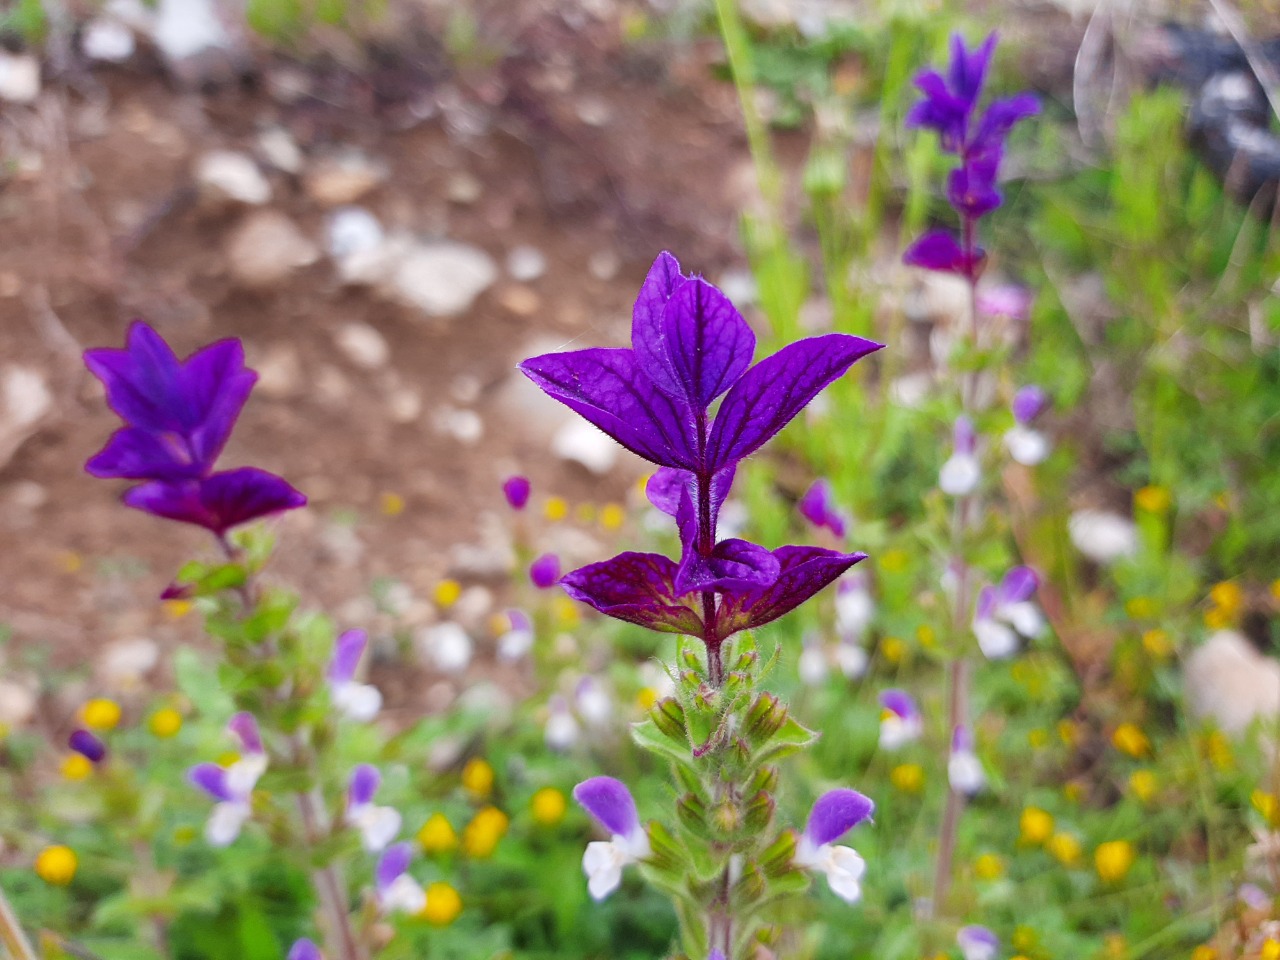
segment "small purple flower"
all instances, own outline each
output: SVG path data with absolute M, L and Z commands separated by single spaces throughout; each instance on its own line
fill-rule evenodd
M 365 850 L 372 853 L 382 850 L 393 840 L 400 829 L 402 821 L 400 813 L 391 807 L 373 805 L 372 801 L 381 783 L 381 775 L 376 768 L 368 764 L 360 764 L 352 771 L 348 791 L 345 822 L 359 832 Z
M 367 644 L 367 634 L 362 630 L 351 630 L 343 633 L 337 638 L 328 673 L 332 702 L 336 709 L 348 718 L 366 722 L 376 716 L 382 706 L 382 695 L 376 687 L 354 680 L 356 670 Z
M 982 651 L 989 659 L 1004 659 L 1014 654 L 1019 647 L 1019 637 L 1030 639 L 1039 636 L 1044 628 L 1044 619 L 1039 609 L 1031 600 L 1039 585 L 1039 577 L 1030 567 L 1021 566 L 1010 569 L 998 587 L 986 586 L 979 592 L 973 624 L 973 630 Z
M 96 764 L 100 763 L 106 757 L 107 749 L 105 745 L 99 738 L 89 731 L 84 729 L 77 729 L 71 733 L 68 739 L 68 745 L 70 749 Z
M 799 501 L 797 505 L 799 512 L 816 527 L 829 529 L 834 536 L 842 539 L 846 534 L 847 528 L 846 519 L 835 505 L 830 483 L 825 479 L 819 479 L 813 483 Z
M 882 708 L 879 741 L 881 749 L 896 750 L 920 738 L 923 733 L 923 718 L 913 698 L 901 689 L 889 689 L 882 692 L 879 698 Z
M 952 790 L 972 797 L 985 788 L 986 778 L 982 765 L 975 752 L 972 731 L 966 725 L 957 725 L 954 730 L 948 762 L 949 782 Z
M 600 825 L 611 833 L 610 840 L 589 842 L 583 858 L 583 869 L 588 878 L 589 893 L 597 901 L 605 898 L 620 885 L 623 869 L 626 865 L 646 859 L 651 853 L 648 837 L 639 819 L 635 803 L 627 787 L 616 779 L 604 776 L 592 778 L 577 785 L 573 792 L 575 798 Z
M 250 754 L 264 754 L 264 749 L 259 728 L 256 719 L 249 712 L 239 712 L 228 721 L 227 730 L 239 739 L 243 752 Z
M 230 529 L 277 513 L 302 507 L 307 503 L 306 497 L 278 476 L 254 467 L 245 467 L 213 474 L 205 478 L 179 481 L 153 481 L 141 484 L 126 491 L 122 499 L 126 505 L 160 517 L 203 527 L 220 537 Z
M 1016 462 L 1029 466 L 1036 466 L 1047 458 L 1051 450 L 1049 439 L 1044 433 L 1034 428 L 1033 424 L 1049 406 L 1048 397 L 1040 387 L 1031 385 L 1021 388 L 1015 395 L 1012 406 L 1016 424 L 1004 435 L 1004 443 L 1010 455 Z
M 970 925 L 961 928 L 957 933 L 956 940 L 965 960 L 995 960 L 999 953 L 1000 941 L 990 929 L 979 925 Z
M 804 832 L 797 841 L 794 861 L 797 866 L 826 874 L 830 889 L 847 902 L 854 903 L 861 898 L 860 880 L 865 870 L 865 862 L 852 848 L 836 845 L 836 841 L 851 829 L 870 818 L 874 810 L 874 802 L 855 790 L 843 788 L 828 791 L 813 804 Z
M 400 912 L 412 915 L 420 914 L 426 903 L 426 894 L 422 887 L 407 871 L 413 856 L 413 846 L 406 842 L 388 847 L 382 855 L 375 870 L 375 883 L 377 900 L 381 911 L 385 914 Z
M 546 589 L 556 584 L 560 578 L 560 559 L 555 553 L 548 553 L 540 556 L 532 563 L 529 569 L 529 576 L 533 585 L 540 589 Z
M 981 316 L 997 318 L 1006 318 L 1024 322 L 1028 319 L 1033 298 L 1031 293 L 1026 288 L 1011 284 L 984 285 L 977 295 L 977 308 Z
M 972 421 L 962 414 L 954 423 L 952 456 L 942 465 L 939 476 L 939 487 L 948 495 L 960 497 L 972 494 L 981 482 L 982 474 L 981 463 L 977 455 L 977 436 Z
M 324 960 L 323 956 L 317 945 L 310 939 L 304 938 L 296 941 L 292 946 L 286 960 Z
M 708 960 L 726 960 L 725 954 L 720 949 L 713 949 L 708 956 Z
M 497 638 L 497 651 L 499 659 L 510 662 L 521 660 L 531 651 L 535 637 L 532 622 L 526 613 L 518 609 L 506 610 L 507 629 Z
M 201 763 L 189 769 L 187 779 L 191 784 L 204 792 L 217 802 L 206 825 L 206 840 L 213 846 L 227 846 L 237 838 L 244 824 L 252 814 L 252 794 L 257 782 L 267 769 L 268 759 L 263 747 L 257 724 L 251 714 L 241 712 L 235 715 L 228 724 L 228 731 L 235 735 L 241 744 L 242 754 L 234 763 L 226 767 L 211 763 Z
M 526 507 L 531 491 L 531 483 L 527 477 L 520 475 L 516 475 L 507 479 L 502 486 L 504 495 L 510 507 L 515 510 L 520 511 Z

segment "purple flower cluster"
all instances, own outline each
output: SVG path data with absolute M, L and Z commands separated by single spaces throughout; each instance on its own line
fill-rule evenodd
M 95 477 L 142 480 L 123 495 L 125 504 L 163 518 L 199 525 L 222 537 L 229 529 L 267 515 L 303 506 L 307 499 L 283 479 L 254 466 L 215 472 L 215 466 L 258 375 L 245 367 L 243 345 L 233 338 L 216 342 L 180 361 L 165 341 L 147 324 L 137 320 L 130 326 L 125 349 L 94 349 L 85 352 L 85 365 L 105 386 L 108 405 L 125 423 L 86 464 L 86 470 Z
M 984 111 L 977 110 L 997 40 L 995 33 L 989 36 L 980 47 L 970 51 L 958 33 L 951 40 L 952 55 L 946 76 L 932 69 L 921 72 L 914 81 L 924 96 L 908 113 L 906 126 L 931 129 L 938 133 L 943 150 L 958 157 L 960 162 L 948 178 L 947 199 L 961 217 L 963 233 L 959 239 L 946 230 L 931 230 L 915 241 L 904 254 L 904 262 L 929 269 L 960 274 L 974 281 L 980 272 L 984 255 L 974 236 L 977 221 L 998 207 L 1003 200 L 997 182 L 1006 140 L 1015 124 L 1039 112 L 1039 100 L 1028 92 L 990 102 Z
M 682 545 L 679 561 L 657 554 L 630 552 L 568 573 L 559 581 L 569 594 L 605 614 L 655 630 L 698 636 L 709 648 L 713 680 L 718 682 L 719 648 L 726 637 L 782 617 L 866 556 L 807 546 L 783 546 L 773 551 L 741 539 L 717 540 L 717 514 L 731 488 L 737 464 L 760 448 L 857 360 L 883 346 L 856 336 L 832 333 L 795 342 L 752 366 L 756 340 L 746 321 L 723 293 L 700 277 L 682 275 L 677 260 L 666 251 L 657 257 L 633 306 L 632 349 L 591 349 L 537 356 L 519 366 L 536 385 L 658 468 L 646 489 L 652 504 L 675 519 Z M 710 406 L 723 396 L 714 415 Z

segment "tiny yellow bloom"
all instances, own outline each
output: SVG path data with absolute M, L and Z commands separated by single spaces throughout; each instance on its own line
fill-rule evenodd
M 477 858 L 485 858 L 491 855 L 506 832 L 509 822 L 507 816 L 495 807 L 490 806 L 481 809 L 464 829 L 462 837 L 462 849 L 470 856 Z
M 436 927 L 444 927 L 450 925 L 461 913 L 463 906 L 461 898 L 457 890 L 447 883 L 438 881 L 430 884 L 426 890 L 426 900 L 420 916 Z
M 83 565 L 83 559 L 80 554 L 74 551 L 67 550 L 59 553 L 58 558 L 59 565 L 64 573 L 73 574 L 79 572 Z
M 1070 803 L 1079 803 L 1083 797 L 1084 793 L 1084 785 L 1078 780 L 1072 780 L 1064 784 L 1062 790 L 1063 795 Z
M 1275 600 L 1280 601 L 1280 577 L 1275 580 L 1273 580 L 1270 586 L 1270 593 Z
M 1026 925 L 1018 925 L 1011 936 L 1011 944 L 1014 949 L 1024 953 L 1031 953 L 1036 951 L 1039 941 L 1038 935 L 1033 927 Z
M 1080 862 L 1082 854 L 1082 847 L 1079 841 L 1074 835 L 1060 832 L 1053 835 L 1046 844 L 1046 849 L 1058 862 L 1067 867 L 1074 867 Z
M 1136 850 L 1130 842 L 1122 840 L 1104 842 L 1096 848 L 1094 857 L 1095 867 L 1099 877 L 1106 883 L 1117 883 L 1126 876 L 1136 859 Z
M 1113 933 L 1107 935 L 1105 939 L 1105 954 L 1108 960 L 1126 960 L 1128 953 L 1128 944 L 1123 934 Z
M 179 846 L 187 846 L 195 842 L 199 836 L 197 829 L 191 825 L 182 825 L 177 827 L 173 831 L 173 841 Z
M 1153 618 L 1157 611 L 1156 604 L 1152 598 L 1143 596 L 1130 599 L 1125 606 L 1126 612 L 1131 619 L 1139 620 Z
M 642 712 L 648 712 L 656 703 L 658 699 L 658 693 L 653 687 L 643 687 L 637 694 L 636 701 L 638 706 Z
M 544 826 L 554 826 L 562 820 L 566 812 L 567 806 L 567 801 L 564 793 L 553 787 L 545 787 L 536 791 L 531 800 L 531 809 L 535 821 Z
M 94 767 L 93 763 L 86 757 L 78 753 L 73 752 L 67 754 L 62 761 L 60 767 L 61 774 L 67 781 L 84 781 L 92 775 Z
M 1273 938 L 1268 938 L 1263 944 L 1259 954 L 1260 960 L 1280 960 L 1280 942 Z
M 569 505 L 562 497 L 549 497 L 544 504 L 544 514 L 547 519 L 553 521 L 561 521 L 567 517 L 569 510 Z
M 1172 504 L 1172 498 L 1169 491 L 1164 487 L 1156 485 L 1148 485 L 1137 491 L 1134 497 L 1135 504 L 1139 509 L 1149 513 L 1165 513 Z
M 888 573 L 900 573 L 906 569 L 910 559 L 910 554 L 905 550 L 896 548 L 884 552 L 878 556 L 880 569 Z
M 1080 733 L 1080 727 L 1077 722 L 1069 719 L 1062 719 L 1057 725 L 1057 732 L 1060 739 L 1066 746 L 1073 746 L 1078 742 Z
M 1027 739 L 1029 744 L 1032 748 L 1037 750 L 1045 748 L 1049 742 L 1049 732 L 1042 728 L 1035 728 L 1028 732 Z
M 890 780 L 894 787 L 905 793 L 917 793 L 922 789 L 924 781 L 924 771 L 922 765 L 910 763 L 895 766 L 890 773 Z
M 1253 791 L 1250 798 L 1251 804 L 1271 826 L 1276 826 L 1280 821 L 1280 800 L 1272 793 L 1258 789 Z
M 1003 875 L 1005 868 L 1004 861 L 997 855 L 990 853 L 986 853 L 979 856 L 974 863 L 974 872 L 977 877 L 984 880 L 994 880 Z
M 625 522 L 626 516 L 624 507 L 617 503 L 607 503 L 600 509 L 599 522 L 604 529 L 612 531 L 621 528 Z
M 492 766 L 482 758 L 472 758 L 465 765 L 461 775 L 461 781 L 464 788 L 475 799 L 483 799 L 489 796 L 494 786 L 495 776 Z
M 4 741 L 9 735 L 11 731 L 10 727 L 7 723 L 0 721 L 0 742 Z
M 577 624 L 580 619 L 580 612 L 575 602 L 562 594 L 555 597 L 553 601 L 553 609 L 555 617 L 560 624 L 567 627 Z
M 597 511 L 595 505 L 590 503 L 581 503 L 574 511 L 576 520 L 580 523 L 585 525 L 594 522 L 597 516 Z
M 1222 609 L 1229 614 L 1235 615 L 1242 609 L 1244 602 L 1244 594 L 1242 588 L 1236 583 L 1232 581 L 1223 581 L 1216 584 L 1210 589 L 1209 598 L 1212 604 Z
M 77 870 L 78 858 L 74 851 L 67 846 L 56 845 L 44 848 L 38 855 L 35 861 L 34 868 L 38 876 L 47 883 L 56 886 L 65 886 L 71 883 Z
M 178 710 L 171 708 L 163 708 L 153 713 L 149 721 L 149 728 L 152 734 L 158 738 L 165 739 L 173 737 L 181 730 L 183 723 L 182 715 Z
M 1146 630 L 1142 635 L 1142 645 L 1148 655 L 1157 659 L 1165 659 L 1173 653 L 1173 645 L 1167 631 L 1160 629 Z
M 433 598 L 437 606 L 447 609 L 457 602 L 462 592 L 461 584 L 457 581 L 452 579 L 443 579 L 434 587 Z
M 1230 744 L 1225 735 L 1220 731 L 1215 730 L 1206 735 L 1201 741 L 1203 752 L 1215 768 L 1221 772 L 1234 768 L 1234 756 Z
M 1217 606 L 1213 606 L 1205 612 L 1203 619 L 1205 626 L 1212 630 L 1220 630 L 1228 627 L 1234 622 L 1234 616 L 1223 608 Z
M 1134 724 L 1126 722 L 1117 727 L 1112 736 L 1112 744 L 1123 753 L 1134 758 L 1141 758 L 1150 754 L 1151 746 L 1149 739 L 1143 731 Z
M 241 759 L 240 754 L 234 751 L 226 751 L 215 757 L 215 761 L 220 767 L 229 768 Z
M 907 644 L 902 639 L 895 637 L 888 637 L 881 642 L 880 649 L 886 661 L 896 665 L 902 663 L 906 657 L 908 650 Z
M 1149 803 L 1157 794 L 1159 787 L 1158 779 L 1152 771 L 1147 769 L 1143 769 L 1134 772 L 1129 779 L 1129 787 L 1133 794 L 1143 803 Z
M 112 730 L 119 724 L 122 713 L 120 705 L 115 701 L 104 698 L 96 698 L 88 701 L 81 707 L 80 714 L 81 720 L 85 726 L 95 730 L 106 731 Z
M 385 516 L 392 517 L 400 515 L 404 510 L 406 505 L 404 497 L 398 493 L 391 491 L 383 491 L 379 497 L 379 510 Z
M 443 814 L 436 812 L 429 817 L 415 837 L 427 855 L 432 855 L 450 852 L 458 846 L 458 837 L 451 824 Z
M 923 624 L 917 628 L 916 633 L 917 640 L 923 648 L 931 650 L 936 648 L 937 644 L 937 637 L 936 632 L 933 627 L 927 624 Z
M 170 620 L 178 620 L 188 615 L 194 609 L 194 605 L 193 601 L 182 599 L 163 600 L 162 607 Z
M 1190 960 L 1218 960 L 1218 950 L 1209 944 L 1201 944 L 1195 948 L 1192 952 Z
M 1020 821 L 1020 839 L 1023 844 L 1038 845 L 1045 843 L 1052 834 L 1055 819 L 1048 812 L 1036 807 L 1025 807 L 1021 814 Z

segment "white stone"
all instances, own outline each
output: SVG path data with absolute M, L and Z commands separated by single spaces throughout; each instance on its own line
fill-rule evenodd
M 617 252 L 609 248 L 602 248 L 593 252 L 588 259 L 588 269 L 592 276 L 603 282 L 607 282 L 617 277 L 622 265 L 621 260 Z
M 235 48 L 234 40 L 220 16 L 214 0 L 159 0 L 152 38 L 168 62 L 175 64 L 209 50 L 229 50 Z
M 424 660 L 439 670 L 446 673 L 456 673 L 466 669 L 472 659 L 473 643 L 470 637 L 459 624 L 452 622 L 445 622 L 436 625 L 424 627 L 415 633 L 415 642 L 418 650 Z
M 1257 651 L 1244 636 L 1234 630 L 1222 630 L 1215 633 L 1187 658 L 1184 669 L 1186 694 L 1190 711 L 1195 717 L 1212 718 L 1224 732 L 1235 735 L 1243 734 L 1255 720 L 1273 721 L 1280 712 L 1280 662 Z
M 515 280 L 522 283 L 530 282 L 539 278 L 546 272 L 547 266 L 546 258 L 541 251 L 534 247 L 526 245 L 522 245 L 513 248 L 508 254 L 506 260 L 506 269 L 510 276 Z
M 365 208 L 356 206 L 344 206 L 333 211 L 326 220 L 326 244 L 329 255 L 336 261 L 343 261 L 355 256 L 378 250 L 386 241 L 386 235 L 377 217 Z
M 36 691 L 34 687 L 9 679 L 0 679 L 0 723 L 8 727 L 22 726 L 31 720 L 35 713 L 38 700 Z
M 335 341 L 346 357 L 356 366 L 369 370 L 378 369 L 386 365 L 390 357 L 390 347 L 383 335 L 370 325 L 359 323 L 349 323 L 342 326 L 335 335 Z
M 484 426 L 482 418 L 474 411 L 444 407 L 437 411 L 434 417 L 434 425 L 440 433 L 452 437 L 467 446 L 475 445 L 483 436 Z
M 617 463 L 619 447 L 614 441 L 590 423 L 576 418 L 558 429 L 552 440 L 552 452 L 562 459 L 577 463 L 596 475 L 607 475 Z
M 81 49 L 85 56 L 91 59 L 116 63 L 124 62 L 132 56 L 136 49 L 136 41 L 132 30 L 125 24 L 115 18 L 101 16 L 90 19 L 85 25 L 81 37 Z
M 33 368 L 14 365 L 0 370 L 0 468 L 4 465 L 27 439 L 34 434 L 53 406 L 53 397 L 44 375 Z
M 103 681 L 114 688 L 127 691 L 139 688 L 144 679 L 158 665 L 160 654 L 156 641 L 146 638 L 136 638 L 117 641 L 109 645 L 100 657 L 98 668 Z
M 296 349 L 287 343 L 278 343 L 267 348 L 251 365 L 258 374 L 257 390 L 263 395 L 272 399 L 287 399 L 300 394 L 302 386 L 302 368 Z
M 41 85 L 40 68 L 38 60 L 32 54 L 12 54 L 0 50 L 0 99 L 15 103 L 28 104 L 34 102 L 40 93 Z
M 282 127 L 272 127 L 258 134 L 257 148 L 260 155 L 271 166 L 288 174 L 296 174 L 301 171 L 304 158 L 301 150 L 290 133 Z
M 390 281 L 390 291 L 398 299 L 432 317 L 448 317 L 464 313 L 479 295 L 489 288 L 498 278 L 498 269 L 492 258 L 482 250 L 465 244 L 447 242 L 419 246 L 411 250 L 399 263 Z
M 271 186 L 253 159 L 242 153 L 224 150 L 214 150 L 203 154 L 196 163 L 195 178 L 202 193 L 217 198 L 253 205 L 263 205 L 271 198 Z
M 421 395 L 410 387 L 399 387 L 391 392 L 387 398 L 388 415 L 393 422 L 401 424 L 407 424 L 415 422 L 421 415 L 423 407 L 423 401 Z
M 246 287 L 265 287 L 281 283 L 295 270 L 315 263 L 319 257 L 319 250 L 286 215 L 274 210 L 260 210 L 254 212 L 240 223 L 228 238 L 226 251 L 230 273 L 237 282 Z
M 1116 513 L 1101 510 L 1081 509 L 1071 515 L 1068 523 L 1070 539 L 1079 551 L 1093 561 L 1105 565 L 1136 554 L 1139 545 L 1137 527 L 1131 520 Z
M 482 195 L 483 187 L 480 181 L 470 173 L 463 171 L 453 174 L 449 179 L 446 192 L 449 200 L 460 205 L 469 205 L 479 200 Z
M 380 184 L 388 176 L 385 166 L 355 151 L 349 151 L 326 158 L 318 163 L 305 177 L 305 187 L 312 199 L 321 205 L 331 207 L 353 204 Z

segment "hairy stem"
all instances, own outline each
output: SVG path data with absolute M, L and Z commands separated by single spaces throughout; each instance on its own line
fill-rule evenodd
M 325 920 L 325 943 L 338 949 L 337 960 L 368 960 L 368 956 L 353 927 L 343 881 L 336 867 L 331 864 L 313 871 L 313 879 Z M 308 844 L 314 851 L 327 828 L 322 803 L 315 792 L 297 793 L 296 800 Z
M 0 943 L 14 960 L 38 960 L 38 957 L 22 929 L 14 912 L 2 890 L 0 890 Z

